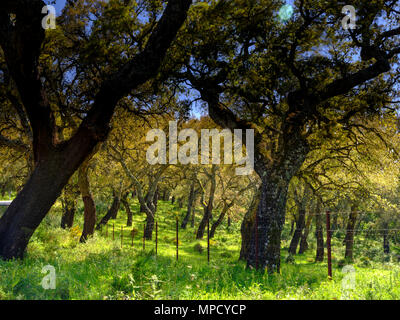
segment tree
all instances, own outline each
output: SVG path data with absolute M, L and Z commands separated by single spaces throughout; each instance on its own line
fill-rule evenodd
M 170 0 L 162 16 L 148 38 L 145 46 L 141 48 L 126 61 L 99 80 L 101 84 L 94 97 L 90 107 L 78 128 L 67 140 L 59 141 L 55 129 L 55 116 L 48 98 L 49 94 L 41 81 L 40 64 L 42 46 L 45 40 L 45 31 L 42 27 L 42 17 L 40 13 L 45 3 L 39 0 L 30 1 L 20 0 L 7 0 L 0 3 L 0 43 L 10 75 L 14 81 L 32 130 L 32 146 L 35 166 L 29 179 L 0 220 L 0 256 L 5 259 L 22 257 L 31 236 L 49 210 L 72 175 L 92 152 L 97 144 L 105 140 L 109 130 L 109 123 L 113 115 L 117 103 L 135 89 L 155 77 L 167 51 L 184 21 L 191 2 L 190 0 Z
M 399 28 L 386 29 L 376 22 L 383 18 L 388 26 L 394 24 L 399 14 L 394 1 L 365 1 L 357 2 L 359 29 L 345 31 L 341 26 L 341 6 L 335 1 L 315 1 L 295 1 L 295 14 L 289 22 L 281 23 L 275 19 L 265 20 L 265 16 L 274 17 L 280 6 L 280 1 L 220 1 L 207 5 L 199 5 L 190 18 L 187 37 L 183 37 L 182 50 L 191 51 L 191 59 L 184 59 L 182 70 L 176 73 L 176 79 L 188 79 L 203 101 L 207 103 L 210 117 L 221 127 L 231 129 L 255 129 L 255 169 L 261 180 L 259 207 L 257 211 L 258 231 L 251 231 L 250 251 L 246 258 L 248 266 L 255 267 L 258 260 L 258 267 L 271 273 L 279 271 L 281 234 L 285 219 L 285 209 L 289 184 L 304 163 L 310 150 L 310 136 L 321 128 L 331 128 L 337 125 L 352 126 L 354 117 L 384 110 L 393 83 L 395 62 L 400 51 L 396 38 L 400 33 Z M 208 24 L 193 23 L 201 19 L 213 22 Z

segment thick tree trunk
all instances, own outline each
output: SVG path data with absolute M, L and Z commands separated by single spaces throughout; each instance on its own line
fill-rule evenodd
M 90 186 L 88 176 L 88 170 L 89 164 L 91 157 L 88 157 L 79 169 L 78 176 L 78 182 L 84 205 L 84 223 L 83 230 L 82 234 L 80 238 L 80 242 L 82 243 L 86 242 L 87 239 L 94 234 L 95 227 L 96 221 L 96 209 L 94 201 L 92 195 L 90 191 Z
M 118 194 L 114 193 L 113 200 L 112 204 L 110 208 L 106 214 L 97 225 L 95 229 L 100 230 L 103 226 L 107 224 L 110 219 L 115 219 L 115 218 L 120 207 L 120 197 Z
M 83 161 L 85 156 L 91 152 L 82 147 L 76 146 L 79 150 L 68 150 L 68 152 L 55 152 L 48 158 L 38 162 L 31 176 L 17 196 L 11 204 L 0 220 L 0 255 L 3 259 L 22 258 L 27 245 L 32 235 L 59 196 L 62 190 L 72 175 Z
M 301 238 L 299 252 L 299 254 L 303 254 L 307 249 L 308 251 L 308 241 L 307 241 L 310 230 L 312 220 L 312 216 L 310 213 L 307 218 L 307 219 L 303 234 Z
M 279 170 L 273 174 L 263 176 L 260 193 L 260 201 L 257 210 L 257 233 L 254 225 L 252 230 L 249 254 L 247 257 L 247 266 L 251 268 L 257 268 L 263 271 L 267 268 L 268 273 L 280 272 L 280 259 L 281 235 L 285 220 L 285 210 L 289 183 L 292 176 L 287 172 L 284 173 Z
M 259 203 L 259 192 L 256 192 L 253 198 L 249 208 L 244 217 L 241 226 L 241 247 L 239 260 L 246 261 L 249 254 L 252 231 L 253 231 L 255 218 Z
M 352 206 L 347 225 L 346 230 L 346 235 L 344 240 L 345 244 L 345 259 L 349 261 L 353 261 L 353 253 L 354 237 L 355 223 L 356 225 L 357 216 L 356 207 Z
M 297 247 L 299 243 L 303 230 L 305 226 L 305 216 L 306 212 L 304 207 L 300 206 L 298 214 L 298 218 L 296 222 L 296 227 L 288 250 L 289 254 L 295 255 L 297 250 Z
M 322 262 L 324 259 L 324 248 L 323 227 L 323 220 L 320 203 L 318 201 L 317 206 L 317 212 L 315 217 L 316 225 L 315 235 L 316 237 L 316 246 L 317 244 L 316 251 L 316 256 L 315 261 L 318 262 Z

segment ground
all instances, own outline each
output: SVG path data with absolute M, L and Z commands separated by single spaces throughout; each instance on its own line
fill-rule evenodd
M 82 208 L 79 208 L 75 226 L 69 230 L 60 229 L 60 208 L 57 203 L 33 236 L 24 259 L 15 261 L 0 261 L 0 299 L 268 299 L 400 299 L 400 266 L 393 258 L 375 260 L 368 258 L 368 253 L 372 246 L 372 242 L 368 242 L 368 249 L 356 245 L 355 254 L 365 253 L 353 266 L 355 273 L 343 273 L 343 249 L 338 239 L 333 241 L 333 280 L 328 280 L 326 263 L 314 263 L 315 250 L 310 238 L 310 249 L 303 255 L 297 255 L 291 263 L 286 263 L 288 240 L 284 240 L 282 246 L 282 266 L 280 274 L 269 275 L 246 269 L 245 263 L 238 261 L 240 242 L 240 223 L 236 221 L 228 231 L 226 224 L 220 227 L 215 238 L 211 242 L 211 262 L 207 263 L 207 241 L 195 241 L 195 230 L 190 227 L 179 232 L 179 261 L 176 261 L 175 222 L 176 212 L 184 213 L 184 209 L 179 209 L 167 202 L 160 201 L 158 210 L 159 234 L 158 256 L 155 255 L 155 241 L 146 241 L 146 247 L 143 251 L 142 240 L 144 215 L 134 214 L 134 227 L 137 231 L 132 248 L 130 233 L 132 228 L 126 228 L 126 215 L 123 209 L 119 210 L 118 219 L 109 221 L 108 232 L 105 228 L 85 244 L 79 244 L 79 238 L 82 227 Z M 42 268 L 47 265 L 54 266 L 56 273 L 56 289 L 44 290 L 41 284 L 47 273 Z M 132 202 L 132 209 L 134 213 L 138 212 L 138 203 Z M 121 248 L 121 227 L 124 227 L 123 244 Z M 103 215 L 105 208 L 99 208 L 99 216 Z M 112 225 L 116 230 L 112 241 Z M 200 207 L 196 219 L 200 219 Z M 203 251 L 198 250 L 200 245 Z

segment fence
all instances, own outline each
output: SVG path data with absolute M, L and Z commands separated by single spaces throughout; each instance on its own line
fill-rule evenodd
M 179 220 L 177 217 L 176 222 L 175 230 L 176 254 L 176 260 L 179 261 Z M 155 224 L 155 238 L 154 242 L 155 248 L 155 255 L 158 256 L 159 236 L 158 222 L 156 219 Z M 210 263 L 210 225 L 208 220 L 207 223 L 207 262 Z M 143 223 L 142 249 L 145 250 L 146 248 L 146 223 Z M 135 229 L 133 226 L 130 233 L 131 237 L 131 247 L 134 247 L 134 239 L 135 235 L 134 234 Z M 124 231 L 124 227 L 121 225 L 120 241 L 121 239 L 121 248 L 123 248 Z M 115 225 L 113 222 L 112 227 L 112 240 L 115 240 Z M 106 227 L 105 232 L 105 237 L 108 238 L 108 223 L 104 226 Z
M 327 270 L 328 278 L 332 279 L 333 276 L 332 271 L 332 233 L 341 230 L 347 233 L 377 233 L 393 231 L 399 232 L 400 229 L 396 228 L 383 228 L 370 230 L 360 229 L 332 229 L 331 224 L 331 215 L 347 213 L 349 212 L 333 212 L 327 211 L 322 213 L 307 213 L 307 216 L 324 216 L 326 220 L 325 224 L 326 228 L 326 244 Z M 255 222 L 255 253 L 256 259 L 255 264 L 257 270 L 259 266 L 259 243 L 258 218 L 256 215 Z M 176 260 L 179 261 L 179 219 L 176 217 L 175 226 Z M 159 233 L 158 222 L 156 219 L 155 224 L 155 238 L 154 242 L 155 248 L 155 255 L 158 256 L 159 238 Z M 208 219 L 207 224 L 207 262 L 210 263 L 210 222 Z M 146 250 L 146 239 L 145 235 L 146 231 L 146 222 L 143 225 L 143 235 L 142 239 L 143 243 L 143 250 Z M 134 232 L 135 228 L 132 228 L 131 237 L 131 246 L 134 247 Z M 123 236 L 124 227 L 121 225 L 121 247 L 123 247 Z M 115 241 L 115 226 L 113 223 L 112 228 L 112 237 Z M 325 253 L 325 245 L 321 246 L 317 245 L 317 249 L 323 249 Z M 106 237 L 108 237 L 108 225 L 106 225 Z M 358 212 L 359 216 L 364 215 L 369 213 L 364 213 Z M 345 241 L 354 241 L 354 239 L 350 240 L 343 240 Z M 281 246 L 279 246 L 280 250 Z

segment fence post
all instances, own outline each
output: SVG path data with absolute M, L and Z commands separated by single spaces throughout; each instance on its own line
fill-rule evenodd
M 146 225 L 144 222 L 143 229 L 143 250 L 145 250 L 145 229 Z
M 326 220 L 327 238 L 327 251 L 328 269 L 328 276 L 331 281 L 332 278 L 332 270 L 331 251 L 331 234 L 330 215 L 330 211 L 326 211 Z
M 179 250 L 179 243 L 178 228 L 178 217 L 176 217 L 176 259 L 178 262 Z
M 156 219 L 156 240 L 155 238 L 156 242 L 156 246 L 155 249 L 156 255 L 157 257 L 158 247 L 158 222 Z
M 208 213 L 207 222 L 207 255 L 208 265 L 210 262 L 210 236 L 209 219 L 209 215 Z

